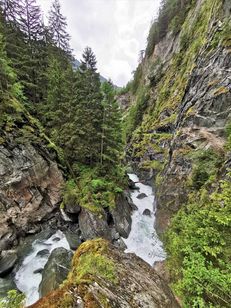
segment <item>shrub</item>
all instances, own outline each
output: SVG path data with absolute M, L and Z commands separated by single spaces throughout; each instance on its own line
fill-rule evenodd
M 16 291 L 17 290 L 11 290 L 7 293 L 7 297 L 0 299 L 0 308 L 23 308 L 24 306 L 25 295 Z

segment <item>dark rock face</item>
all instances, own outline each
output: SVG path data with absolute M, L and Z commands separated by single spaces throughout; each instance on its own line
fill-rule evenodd
M 76 252 L 73 261 L 73 265 L 67 283 L 59 289 L 49 294 L 30 307 L 32 308 L 49 307 L 64 307 L 65 301 L 65 294 L 69 294 L 68 308 L 81 307 L 122 307 L 127 308 L 131 307 L 138 308 L 176 308 L 180 307 L 166 282 L 160 278 L 156 271 L 145 262 L 133 254 L 127 254 L 111 245 L 99 238 L 98 240 L 88 241 L 82 244 Z M 105 276 L 100 274 L 101 268 L 95 267 L 92 272 L 91 268 L 77 285 L 75 281 L 80 259 L 87 261 L 89 256 L 94 264 L 99 257 L 107 263 L 113 268 L 116 281 L 109 279 Z
M 59 286 L 66 278 L 68 274 L 70 269 L 71 261 L 73 255 L 72 252 L 65 250 L 67 249 L 61 248 L 55 248 L 57 249 L 53 250 L 49 258 L 47 263 L 44 268 L 42 276 L 42 280 L 39 287 L 39 291 L 41 296 L 45 296 L 47 294 L 51 291 L 59 287 Z
M 125 192 L 126 193 L 119 194 L 117 197 L 116 203 L 116 207 L 115 209 L 111 209 L 111 213 L 114 221 L 115 228 L 120 235 L 121 236 L 125 238 L 127 238 L 131 230 L 131 224 L 132 220 L 131 219 L 131 215 L 133 208 L 132 202 L 130 199 L 129 194 Z
M 137 198 L 142 200 L 143 199 L 147 197 L 148 196 L 144 193 L 142 193 L 138 195 Z
M 2 251 L 2 255 L 0 259 L 0 276 L 1 278 L 4 277 L 10 273 L 13 269 L 16 263 L 18 258 L 16 252 L 14 251 L 4 251 L 3 253 Z
M 71 204 L 67 204 L 66 206 L 65 204 L 65 209 L 64 209 L 67 214 L 73 214 L 78 215 L 80 213 L 81 209 L 82 208 L 78 205 L 74 205 L 74 206 Z
M 117 195 L 115 208 L 111 208 L 106 210 L 103 210 L 99 213 L 94 213 L 86 209 L 82 209 L 79 215 L 79 227 L 81 231 L 83 240 L 91 239 L 99 237 L 112 241 L 113 240 L 118 240 L 118 236 L 122 237 L 127 238 L 130 232 L 131 228 L 131 212 L 137 208 L 132 202 L 128 192 L 123 193 Z
M 110 229 L 107 223 L 106 215 L 103 211 L 100 213 L 94 213 L 89 211 L 85 209 L 82 209 L 80 214 L 79 217 L 79 226 L 83 240 L 91 239 L 99 237 L 102 237 L 106 239 L 111 240 L 111 234 Z
M 65 235 L 67 240 L 69 244 L 71 249 L 74 250 L 75 250 L 79 247 L 82 242 L 78 233 L 70 232 L 65 232 Z
M 38 258 L 39 257 L 47 257 L 49 254 L 50 253 L 48 249 L 44 249 L 40 251 L 37 253 Z
M 12 245 L 17 244 L 17 238 L 25 235 L 39 232 L 41 227 L 41 223 L 46 220 L 53 211 L 57 208 L 57 204 L 61 201 L 61 189 L 63 182 L 63 178 L 61 173 L 58 168 L 56 163 L 49 159 L 49 153 L 44 149 L 35 147 L 29 144 L 22 145 L 10 144 L 5 145 L 0 145 L 0 250 L 9 249 Z
M 151 211 L 149 209 L 145 209 L 142 214 L 146 216 L 151 216 Z

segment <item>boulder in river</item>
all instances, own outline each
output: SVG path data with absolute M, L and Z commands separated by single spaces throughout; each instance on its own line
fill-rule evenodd
M 74 250 L 75 250 L 80 246 L 82 242 L 78 233 L 70 232 L 65 232 L 65 235 L 67 240 L 69 244 L 71 249 Z
M 147 197 L 148 196 L 144 193 L 140 193 L 137 197 L 137 199 L 143 199 Z
M 132 224 L 131 216 L 133 209 L 136 209 L 135 205 L 132 202 L 128 193 L 124 192 L 125 193 L 118 194 L 116 200 L 116 207 L 111 209 L 111 212 L 116 230 L 122 237 L 127 238 L 131 230 L 131 222 Z
M 36 256 L 41 257 L 47 257 L 50 253 L 48 249 L 44 249 L 40 251 L 39 251 Z
M 39 289 L 40 296 L 44 296 L 54 289 L 58 288 L 61 283 L 65 280 L 69 272 L 71 264 L 73 253 L 63 248 L 57 248 L 52 251 L 52 252 L 44 268 L 42 276 L 42 280 L 40 284 Z
M 4 277 L 10 273 L 13 269 L 17 261 L 18 257 L 17 258 L 17 253 L 14 251 L 3 251 L 1 256 L 0 263 L 0 277 Z
M 143 212 L 143 215 L 148 216 L 152 217 L 151 216 L 151 211 L 149 209 L 145 209 Z
M 91 239 L 99 237 L 102 237 L 106 239 L 111 240 L 111 234 L 110 229 L 107 223 L 106 214 L 105 212 L 95 213 L 90 211 L 86 209 L 82 209 L 80 214 L 79 217 L 79 229 L 80 227 L 82 237 L 84 240 Z
M 50 293 L 30 307 L 32 308 L 51 307 L 66 307 L 70 308 L 79 307 L 117 307 L 168 308 L 180 308 L 172 292 L 165 281 L 161 279 L 154 269 L 145 262 L 133 254 L 127 254 L 102 239 L 87 241 L 79 247 L 74 256 L 70 273 L 66 282 L 58 289 Z

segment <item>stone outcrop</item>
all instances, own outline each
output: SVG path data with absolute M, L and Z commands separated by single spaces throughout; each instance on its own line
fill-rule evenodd
M 149 308 L 175 308 L 179 307 L 177 302 L 168 286 L 150 266 L 142 260 L 133 254 L 126 254 L 103 240 L 99 239 L 98 240 L 88 241 L 81 245 L 76 252 L 73 260 L 72 269 L 65 284 L 59 289 L 51 293 L 34 304 L 30 308 L 83 307 L 132 307 L 136 308 L 140 307 Z
M 115 208 L 109 208 L 105 211 L 103 208 L 101 212 L 92 212 L 87 209 L 82 208 L 78 219 L 79 223 L 79 227 L 81 231 L 82 239 L 85 240 L 101 237 L 111 241 L 116 240 L 121 236 L 122 237 L 127 238 L 130 232 L 132 222 L 131 217 L 132 211 L 136 209 L 136 208 L 131 199 L 128 192 L 124 192 L 117 195 L 115 203 Z
M 39 289 L 40 296 L 45 296 L 45 295 L 59 287 L 60 284 L 66 279 L 70 269 L 73 253 L 63 248 L 55 248 L 57 249 L 53 250 L 43 270 L 42 275 L 42 280 L 40 284 Z
M 49 153 L 40 145 L 33 145 L 27 142 L 23 144 L 15 142 L 11 135 L 4 144 L 0 145 L 0 236 L 0 251 L 4 249 L 8 249 L 17 243 L 18 238 L 33 233 L 40 231 L 41 224 L 48 219 L 50 214 L 56 209 L 61 199 L 61 190 L 63 183 L 63 179 L 62 174 L 57 165 L 50 157 Z

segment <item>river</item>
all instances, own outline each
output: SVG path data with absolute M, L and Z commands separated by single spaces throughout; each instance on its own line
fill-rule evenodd
M 136 183 L 138 190 L 131 191 L 131 196 L 133 203 L 137 206 L 137 210 L 132 213 L 132 222 L 131 231 L 127 239 L 123 239 L 127 247 L 126 252 L 130 253 L 134 253 L 152 266 L 155 261 L 160 261 L 165 259 L 165 254 L 162 243 L 159 239 L 154 228 L 155 218 L 155 197 L 151 186 L 142 184 L 136 174 L 129 174 L 130 179 Z M 39 287 L 42 277 L 41 272 L 45 265 L 48 259 L 50 254 L 55 248 L 62 247 L 69 250 L 70 248 L 65 236 L 59 229 L 56 233 L 48 237 L 42 235 L 37 235 L 37 239 L 33 241 L 14 277 L 14 281 L 18 289 L 26 294 L 26 304 L 29 305 L 35 303 L 39 298 Z M 143 215 L 144 210 L 149 210 L 150 215 Z M 141 193 L 146 195 L 141 199 L 137 198 Z
M 128 174 L 130 179 L 134 182 L 139 189 L 137 190 L 131 191 L 131 197 L 133 202 L 137 207 L 137 211 L 134 211 L 132 215 L 132 222 L 131 231 L 127 239 L 123 239 L 127 247 L 126 252 L 134 253 L 152 266 L 156 261 L 161 261 L 165 259 L 166 255 L 164 251 L 162 242 L 160 241 L 154 228 L 155 220 L 155 212 L 156 208 L 155 199 L 154 193 L 152 187 L 144 184 L 140 182 L 138 176 L 135 174 Z M 146 197 L 139 199 L 137 198 L 141 193 L 146 195 Z M 146 210 L 150 210 L 150 216 L 142 213 Z

